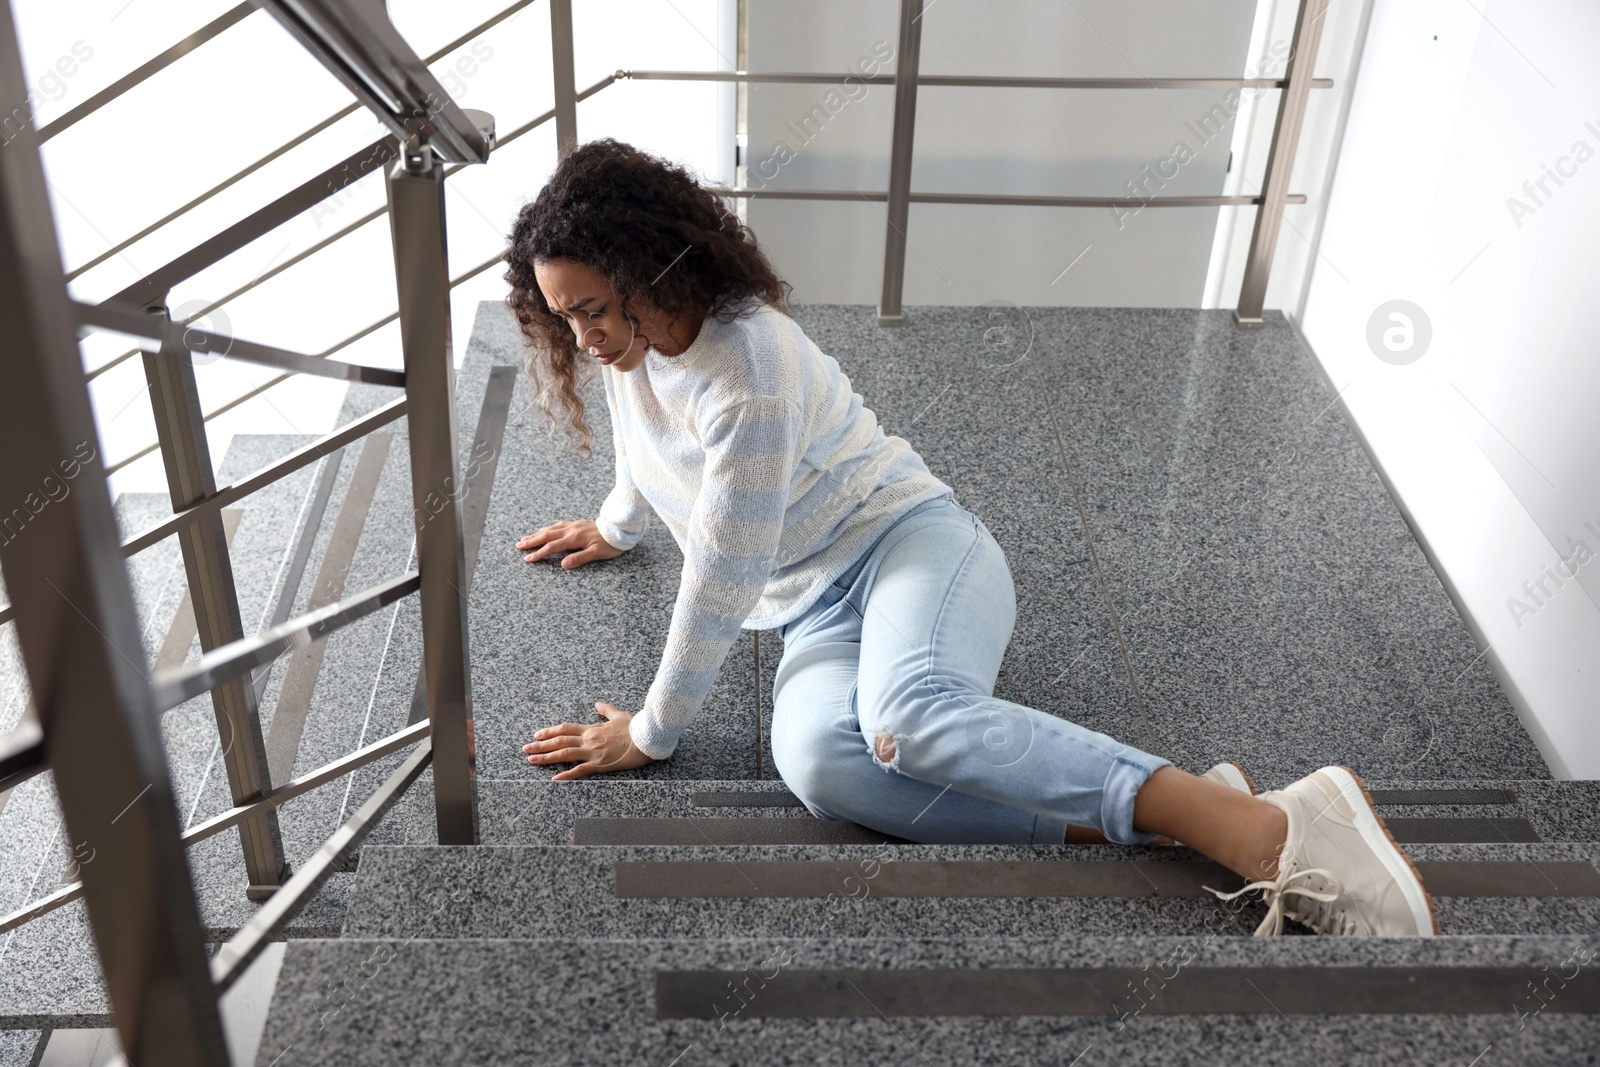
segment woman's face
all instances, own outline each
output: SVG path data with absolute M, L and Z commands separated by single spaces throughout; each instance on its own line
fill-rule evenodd
M 592 268 L 572 260 L 552 259 L 535 261 L 535 277 L 546 302 L 553 312 L 565 318 L 574 335 L 578 347 L 596 358 L 597 362 L 623 372 L 634 370 L 644 362 L 647 348 L 653 344 L 670 355 L 671 343 L 668 329 L 656 322 L 653 309 L 637 309 L 638 323 L 630 322 L 623 312 L 621 302 L 604 276 Z

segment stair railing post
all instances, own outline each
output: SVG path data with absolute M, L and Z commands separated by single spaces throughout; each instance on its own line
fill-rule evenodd
M 439 844 L 476 844 L 478 835 L 471 725 L 471 703 L 462 510 L 459 491 L 455 375 L 451 344 L 450 295 L 445 222 L 444 165 L 414 139 L 401 152 L 387 178 L 407 394 L 407 412 L 428 708 L 432 726 L 433 774 Z
M 1301 130 L 1313 82 L 1316 57 L 1329 0 L 1301 0 L 1293 36 L 1293 48 L 1286 67 L 1285 78 L 1267 158 L 1264 177 L 1235 317 L 1238 323 L 1250 325 L 1262 323 L 1265 297 Z
M 0 0 L 0 113 L 19 118 L 0 153 L 0 316 L 0 365 L 6 369 L 0 412 L 0 554 L 22 654 L 72 857 L 83 885 L 88 917 L 122 1047 L 133 1062 L 171 1067 L 220 1067 L 228 1056 L 186 859 L 141 635 L 109 494 L 43 173 L 10 1 Z
M 903 323 L 902 304 L 911 176 L 923 0 L 901 0 L 898 53 L 896 57 L 893 122 L 882 291 L 878 314 L 879 326 L 898 326 Z
M 563 158 L 575 148 L 577 143 L 575 70 L 571 0 L 549 0 L 551 27 L 552 63 L 558 159 Z
M 216 493 L 217 488 L 198 390 L 195 363 L 198 357 L 174 335 L 156 352 L 144 352 L 143 361 L 173 511 L 184 511 Z M 192 608 L 203 652 L 245 637 L 221 512 L 212 510 L 188 523 L 178 532 Z M 232 679 L 211 690 L 222 758 L 234 807 L 261 799 L 272 786 L 255 690 L 247 678 Z M 247 898 L 264 901 L 288 878 L 276 808 L 269 808 L 237 827 L 247 869 Z M 145 308 L 147 314 L 169 317 L 164 301 Z

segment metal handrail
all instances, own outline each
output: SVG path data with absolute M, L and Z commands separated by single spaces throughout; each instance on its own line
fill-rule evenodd
M 117 546 L 108 497 L 82 492 L 34 520 L 44 529 L 25 544 L 0 543 L 13 574 L 25 661 L 42 696 L 38 737 L 23 729 L 0 745 L 0 770 L 9 775 L 54 759 L 65 824 L 72 835 L 124 819 L 116 835 L 95 837 L 107 860 L 84 871 L 84 879 L 7 919 L 7 929 L 81 895 L 86 901 L 109 992 L 130 1055 L 184 1065 L 227 1061 L 216 999 L 431 761 L 440 842 L 466 845 L 476 840 L 460 499 L 455 494 L 457 446 L 451 365 L 443 161 L 483 161 L 494 144 L 493 118 L 457 108 L 380 8 L 331 0 L 260 0 L 395 131 L 399 142 L 379 145 L 298 187 L 98 305 L 72 301 L 65 290 L 36 134 L 27 130 L 0 187 L 0 261 L 17 282 L 4 302 L 11 328 L 6 347 L 17 385 L 4 400 L 7 445 L 23 459 L 4 478 L 15 491 L 22 466 L 94 431 L 87 382 L 67 370 L 72 336 L 89 328 L 119 331 L 156 345 L 144 362 L 175 512 L 167 531 L 180 534 L 204 654 L 196 665 L 148 677 L 121 649 L 137 644 L 136 619 L 123 561 L 105 562 Z M 223 498 L 278 480 L 322 450 L 314 447 L 225 491 L 215 485 L 191 356 L 198 351 L 303 372 L 406 387 L 413 502 L 420 508 L 443 492 L 452 521 L 416 522 L 418 570 L 250 637 L 240 634 L 236 593 L 218 511 Z M 171 287 L 392 159 L 398 162 L 387 180 L 404 371 L 355 365 L 228 337 L 188 334 L 165 306 Z M 240 680 L 279 654 L 317 640 L 411 592 L 420 592 L 428 719 L 281 789 L 269 786 L 254 692 Z M 270 894 L 287 876 L 275 810 L 286 799 L 414 742 L 419 749 L 279 891 L 231 945 L 233 961 L 208 982 L 201 961 L 199 915 L 181 850 L 185 844 L 236 826 L 241 836 L 252 897 Z M 157 722 L 162 710 L 210 691 L 223 739 L 233 807 L 184 835 L 177 823 Z M 0 0 L 0 95 L 11 108 L 24 81 L 8 0 Z M 75 740 L 104 739 L 120 757 L 103 769 L 79 755 Z M 331 436 L 352 439 L 400 412 L 398 403 Z M 87 465 L 104 487 L 105 467 L 92 456 Z M 125 791 L 135 801 L 154 790 L 144 807 L 114 799 Z
M 220 948 L 211 962 L 211 975 L 218 995 L 232 987 L 271 942 L 278 939 L 285 928 L 352 853 L 434 759 L 433 737 L 424 737 L 417 748 L 291 878 L 280 891 L 262 905 L 248 922 Z
M 96 329 L 138 337 L 155 343 L 151 351 L 159 351 L 165 346 L 187 351 L 195 355 L 210 355 L 317 376 L 360 383 L 404 387 L 405 373 L 393 369 L 354 364 L 296 352 L 217 333 L 190 330 L 164 316 L 143 315 L 118 308 L 73 301 L 72 305 L 78 314 L 81 334 Z
M 208 422 L 275 386 L 292 379 L 293 373 L 284 373 L 226 402 L 203 416 L 203 420 Z M 358 341 L 379 329 L 396 321 L 400 317 L 397 310 L 359 330 L 330 348 L 319 354 L 317 358 L 330 355 Z M 497 254 L 449 281 L 449 286 L 453 289 L 503 261 L 503 254 Z M 106 467 L 106 474 L 112 474 L 156 450 L 159 446 L 158 442 L 146 446 L 140 450 Z
M 397 158 L 398 151 L 394 141 L 381 139 L 365 146 L 263 206 L 100 303 L 107 306 L 127 307 L 140 311 L 163 299 L 174 286 L 229 255 Z
M 931 192 L 921 193 L 907 193 L 908 202 L 1008 206 L 1100 207 L 1124 205 L 1129 202 L 1127 196 L 1040 196 L 1017 194 L 976 194 Z M 890 196 L 886 191 L 872 190 L 767 189 L 744 187 L 714 187 L 709 190 L 717 195 L 732 198 L 884 202 Z M 1196 195 L 1192 196 L 1159 196 L 1139 199 L 1140 206 L 1196 207 L 1259 205 L 1263 201 L 1260 195 Z M 1303 194 L 1290 194 L 1286 203 L 1304 203 L 1306 199 Z
M 358 5 L 334 0 L 264 0 L 264 8 L 386 125 L 401 144 L 426 145 L 439 160 L 460 163 L 486 163 L 493 144 L 492 135 L 481 129 L 452 98 L 395 27 L 381 5 Z
M 185 324 L 193 323 L 289 269 L 346 236 L 387 213 L 387 204 L 345 226 L 262 272 L 244 285 L 205 305 L 185 320 Z M 139 353 L 140 349 L 134 348 L 85 373 L 85 381 L 91 381 Z
M 1230 88 L 1283 89 L 1287 84 L 1286 78 L 1134 78 L 926 75 L 918 73 L 916 86 L 1087 89 L 1203 89 Z M 617 79 L 744 83 L 749 84 L 835 84 L 851 78 L 866 84 L 895 85 L 898 80 L 896 73 L 863 74 L 849 71 L 835 73 L 806 72 L 693 71 L 647 69 L 643 70 L 618 70 Z M 1331 88 L 1333 79 L 1321 78 L 1312 80 L 1312 88 Z
M 408 401 L 402 397 L 331 433 L 217 491 L 200 502 L 132 537 L 121 546 L 124 554 L 130 556 L 159 542 L 202 514 L 220 509 L 256 492 L 404 415 Z
M 238 825 L 264 808 L 274 808 L 395 752 L 427 739 L 431 725 L 425 721 L 407 727 L 326 764 L 275 789 L 250 804 L 233 807 L 182 832 L 182 844 L 188 847 Z M 0 918 L 0 935 L 81 897 L 83 890 L 82 881 L 75 881 Z
M 352 103 L 308 129 L 192 200 L 96 257 L 67 273 L 66 280 L 70 282 L 94 267 L 108 260 L 182 215 L 204 203 L 339 121 L 360 110 L 360 104 Z M 429 55 L 423 62 L 432 64 L 531 4 L 535 0 L 518 0 L 514 3 Z M 109 102 L 109 98 L 98 103 L 97 107 Z M 504 144 L 510 138 L 501 138 L 500 143 Z M 123 91 L 133 86 L 123 86 Z
M 123 77 L 119 79 L 37 131 L 39 143 L 44 143 L 101 107 L 117 98 L 243 20 L 257 9 L 247 0 L 219 16 Z
M 354 596 L 319 608 L 282 624 L 210 650 L 191 666 L 155 674 L 150 680 L 158 714 L 212 690 L 227 681 L 248 674 L 293 649 L 323 638 L 420 588 L 419 572 L 414 570 L 378 584 Z
M 24 719 L 9 733 L 0 739 L 0 791 L 7 790 L 45 769 L 43 734 L 37 722 L 29 719 Z
M 202 308 L 185 321 L 193 322 L 250 291 L 312 255 L 328 247 L 372 221 L 387 214 L 389 207 L 385 204 L 257 276 L 250 282 Z M 556 117 L 556 109 L 551 109 L 532 119 L 497 140 L 498 147 L 502 148 L 541 125 Z M 127 351 L 86 373 L 86 379 L 91 381 L 141 351 L 136 348 Z M 582 102 L 617 81 L 613 73 L 575 94 L 575 100 Z M 365 335 L 361 333 L 347 338 L 322 354 L 328 355 Z M 452 284 L 458 284 L 488 267 L 484 266 L 469 272 Z M 446 177 L 452 176 L 467 164 L 447 167 Z

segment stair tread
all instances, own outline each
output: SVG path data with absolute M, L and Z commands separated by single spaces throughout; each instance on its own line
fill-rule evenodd
M 791 935 L 815 927 L 831 905 L 815 881 L 803 896 L 756 896 L 776 883 L 757 888 L 759 864 L 816 861 L 834 866 L 838 896 L 861 896 L 848 913 L 832 915 L 828 928 L 841 935 L 868 935 L 888 929 L 918 936 L 1012 934 L 1043 927 L 1066 933 L 1106 933 L 1135 925 L 1143 932 L 1170 934 L 1202 930 L 1220 917 L 1228 934 L 1249 934 L 1266 910 L 1257 902 L 1231 913 L 1206 895 L 1154 897 L 1132 874 L 1100 868 L 1066 875 L 1110 879 L 1124 887 L 1104 896 L 977 896 L 893 897 L 871 891 L 878 863 L 940 861 L 1023 864 L 1065 860 L 1095 864 L 1123 860 L 1140 860 L 1150 875 L 1187 884 L 1199 855 L 1181 848 L 1099 846 L 732 845 L 724 846 L 632 846 L 370 847 L 363 855 L 344 931 L 347 936 L 413 935 L 428 939 L 501 934 L 506 915 L 516 915 L 522 932 L 544 936 L 575 928 L 650 936 L 671 933 Z M 1600 846 L 1577 844 L 1417 845 L 1407 851 L 1419 863 L 1465 861 L 1534 865 L 1483 872 L 1513 875 L 1515 896 L 1434 896 L 1442 932 L 1451 934 L 1560 932 L 1587 929 L 1600 920 L 1600 896 L 1553 896 L 1571 891 L 1580 872 L 1592 883 Z M 719 863 L 726 895 L 685 899 L 617 896 L 617 865 L 662 862 Z M 652 875 L 663 886 L 677 885 L 671 872 Z M 1021 879 L 1049 876 L 1051 872 L 1021 872 Z M 736 874 L 753 887 L 747 896 Z
M 750 1063 L 800 1065 L 822 1062 L 1069 1063 L 1092 1044 L 1100 1063 L 1169 1063 L 1184 1048 L 1226 1049 L 1229 1063 L 1307 1062 L 1307 1038 L 1338 1049 L 1340 1062 L 1413 1063 L 1424 1046 L 1432 1062 L 1469 1062 L 1493 1041 L 1513 1062 L 1574 1062 L 1600 1032 L 1600 1018 L 1547 1012 L 1519 1031 L 1509 1015 L 1277 1015 L 1142 1015 L 1121 1020 L 1112 1003 L 1096 1015 L 979 1017 L 901 1016 L 889 1021 L 872 1011 L 854 1018 L 776 1018 L 656 1019 L 657 973 L 705 970 L 738 972 L 754 1008 L 768 987 L 753 971 L 770 978 L 776 996 L 789 972 L 806 969 L 1153 967 L 1181 952 L 1187 967 L 1445 967 L 1463 974 L 1493 966 L 1526 967 L 1529 979 L 1540 979 L 1575 953 L 1600 950 L 1595 937 L 1388 939 L 1216 939 L 1143 937 L 1007 938 L 834 938 L 815 931 L 803 938 L 502 939 L 446 942 L 349 940 L 295 942 L 288 949 L 257 1063 L 267 1065 L 289 1048 L 305 1062 L 470 1064 L 491 1062 L 568 1063 Z M 742 1003 L 728 990 L 729 1010 Z
M 103 1027 L 111 1025 L 110 1008 L 83 901 L 70 903 L 17 929 L 3 956 L 7 965 L 0 968 L 0 1029 L 16 1027 Z M 340 932 L 354 876 L 337 872 L 284 931 L 287 938 L 332 937 Z M 238 875 L 231 892 L 202 890 L 202 928 L 208 940 L 208 950 L 231 935 L 251 917 L 260 906 L 243 898 L 243 864 L 237 853 L 237 845 L 230 841 Z
M 580 819 L 713 819 L 717 818 L 813 820 L 808 811 L 794 799 L 783 805 L 739 804 L 743 794 L 760 794 L 765 800 L 793 797 L 779 780 L 610 781 L 597 777 L 578 782 L 496 779 L 479 782 L 481 841 L 495 845 L 570 843 Z M 1537 780 L 1486 785 L 1479 783 L 1367 783 L 1374 791 L 1507 788 L 1517 794 L 1516 804 L 1380 804 L 1377 811 L 1398 828 L 1417 825 L 1414 820 L 1496 820 L 1495 824 L 1473 824 L 1490 841 L 1519 840 L 1518 829 L 1503 820 L 1525 819 L 1539 840 L 1580 842 L 1600 839 L 1600 782 L 1557 782 Z M 432 831 L 431 807 L 420 807 L 408 841 L 426 844 Z M 1452 832 L 1450 824 L 1438 824 L 1434 831 Z

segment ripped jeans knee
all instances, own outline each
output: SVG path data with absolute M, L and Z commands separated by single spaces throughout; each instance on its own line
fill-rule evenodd
M 895 734 L 888 730 L 874 730 L 870 746 L 875 764 L 887 771 L 900 772 L 900 744 L 912 738 L 906 734 Z

